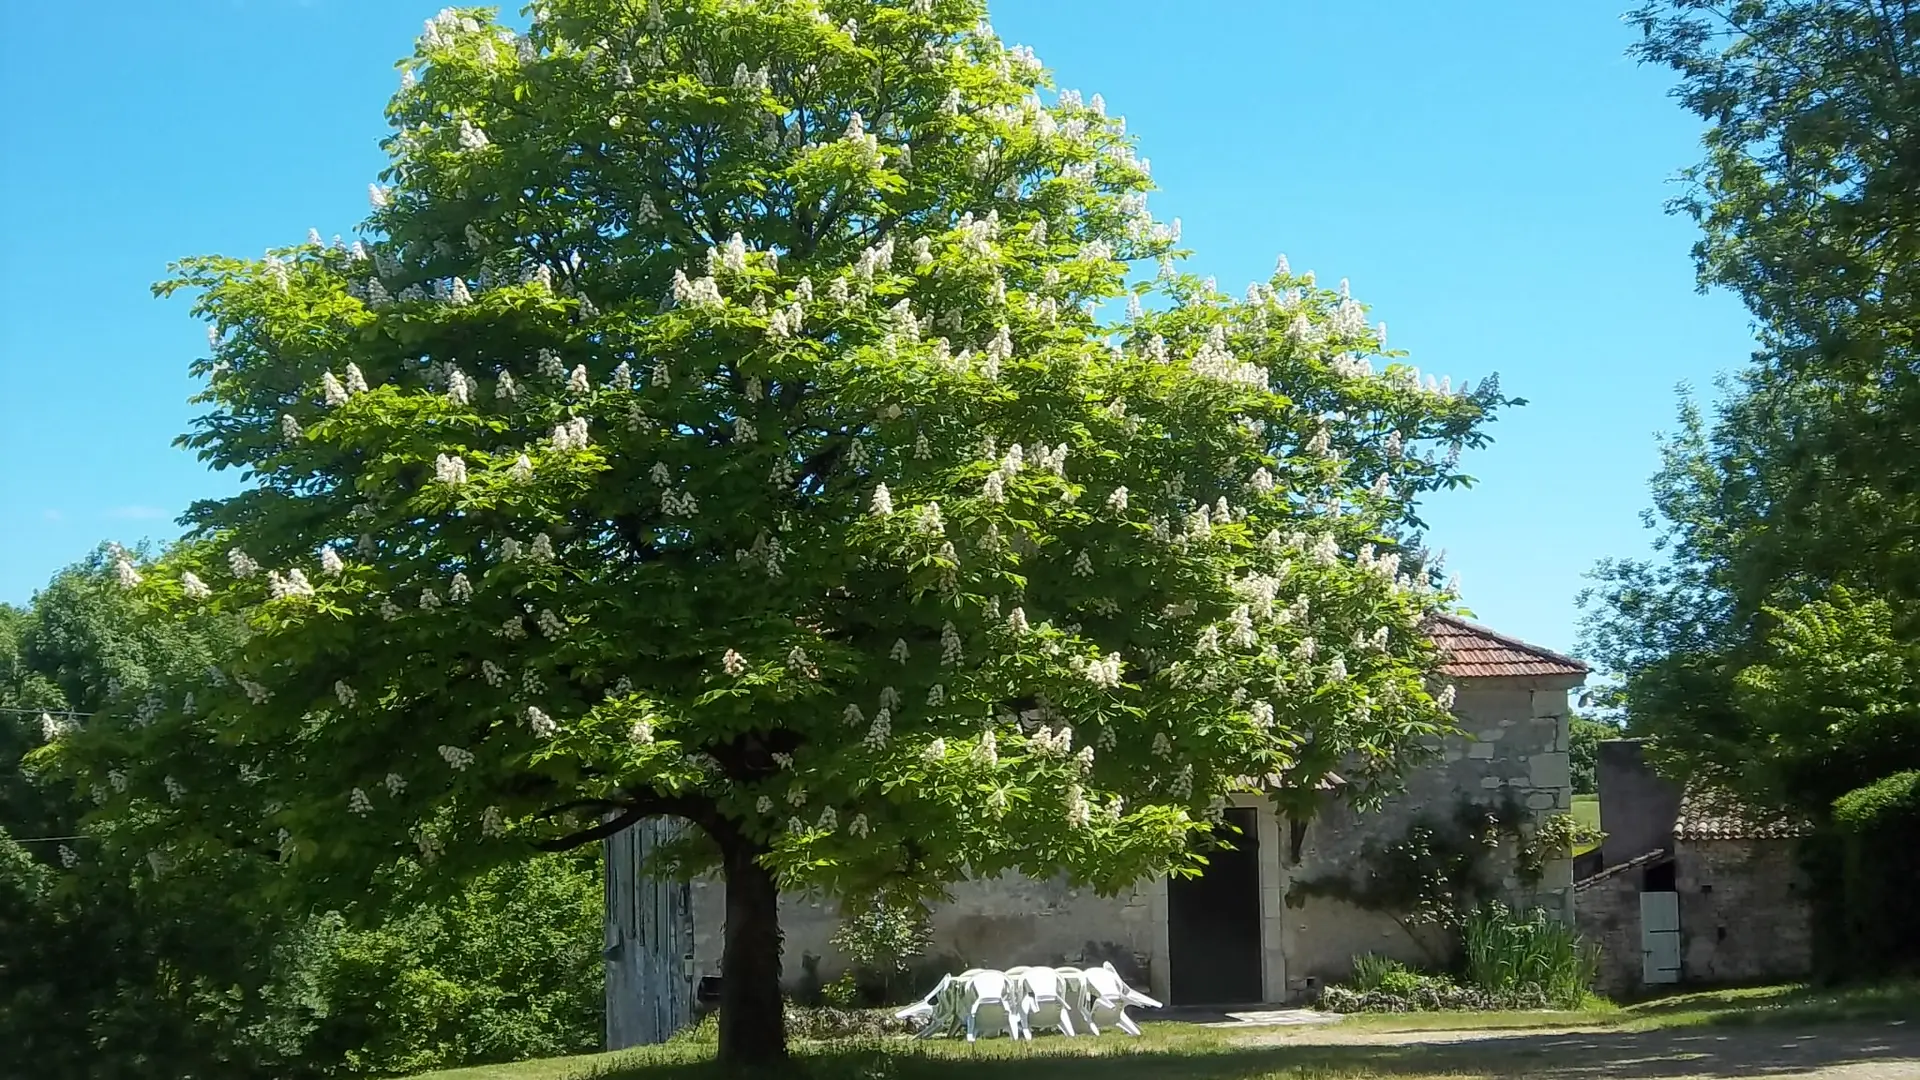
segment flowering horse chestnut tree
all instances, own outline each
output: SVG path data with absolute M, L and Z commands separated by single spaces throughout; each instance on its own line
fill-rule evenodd
M 1179 230 L 1148 215 L 1149 167 L 1100 98 L 1050 89 L 1032 52 L 999 43 L 978 0 L 543 0 L 520 35 L 478 10 L 448 10 L 429 23 L 389 109 L 391 165 L 357 243 L 307 241 L 254 259 L 193 258 L 160 291 L 191 290 L 212 331 L 204 416 L 185 440 L 215 466 L 246 469 L 253 488 L 194 509 L 195 539 L 164 559 L 119 570 L 156 618 L 244 620 L 250 637 L 240 659 L 65 740 L 73 768 L 116 777 L 97 792 L 120 842 L 150 845 L 156 868 L 196 845 L 253 843 L 313 880 L 361 888 L 398 862 L 450 877 L 530 851 L 591 843 L 653 816 L 688 823 L 682 870 L 717 870 L 727 884 L 720 1049 L 736 1062 L 783 1053 L 776 897 L 782 887 L 925 897 L 963 875 L 1063 872 L 1108 891 L 1175 868 L 1221 795 L 1314 792 L 1336 772 L 1355 796 L 1380 791 L 1449 717 L 1421 620 L 1448 597 L 1416 547 L 1418 494 L 1463 482 L 1455 463 L 1502 401 L 1493 382 L 1455 391 L 1390 360 L 1358 301 L 1284 265 L 1238 300 L 1177 269 Z

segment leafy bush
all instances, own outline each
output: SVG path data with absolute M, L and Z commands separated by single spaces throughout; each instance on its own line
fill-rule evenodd
M 909 993 L 912 980 L 905 978 L 932 941 L 932 931 L 924 908 L 877 899 L 857 914 L 843 920 L 829 940 L 852 961 L 852 967 L 835 981 L 821 988 L 820 998 L 826 1004 L 847 1009 L 889 1003 L 904 992 Z
M 831 937 L 831 942 L 859 966 L 873 969 L 904 972 L 931 942 L 932 935 L 926 912 L 917 905 L 909 906 L 877 900 L 858 914 L 844 920 Z
M 1834 835 L 1815 836 L 1808 847 L 1828 846 L 1826 873 L 1815 879 L 1817 891 L 1828 895 L 1815 898 L 1821 921 L 1827 924 L 1819 936 L 1828 953 L 1821 965 L 1828 975 L 1857 979 L 1920 972 L 1920 857 L 1913 838 L 1920 835 L 1920 770 L 1896 773 L 1843 795 L 1833 803 Z
M 1355 990 L 1370 991 L 1380 988 L 1383 982 L 1392 977 L 1408 970 L 1405 965 L 1396 959 L 1369 952 L 1353 957 L 1353 977 L 1349 985 Z
M 406 1073 L 459 1065 L 564 1055 L 597 1049 L 601 1041 L 603 963 L 600 955 L 602 886 L 596 848 L 507 865 L 480 878 L 453 900 L 409 911 L 369 931 L 340 931 L 315 977 L 328 1004 L 328 1018 L 316 1034 L 314 1052 L 359 1072 Z
M 1547 1002 L 1558 1007 L 1574 1007 L 1587 996 L 1598 972 L 1598 957 L 1572 927 L 1537 909 L 1525 916 L 1518 916 L 1501 903 L 1488 903 L 1471 914 L 1463 929 L 1466 984 L 1495 996 L 1540 993 Z

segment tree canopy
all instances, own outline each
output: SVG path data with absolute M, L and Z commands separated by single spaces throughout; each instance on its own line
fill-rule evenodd
M 117 708 L 48 753 L 103 793 L 100 816 L 164 867 L 207 845 L 272 848 L 309 890 L 352 892 L 414 861 L 448 882 L 528 851 L 589 843 L 650 816 L 689 822 L 681 869 L 719 868 L 728 881 L 721 1052 L 735 1061 L 780 1053 L 776 886 L 921 897 L 966 874 L 1062 872 L 1110 891 L 1176 865 L 1218 796 L 1241 790 L 1300 800 L 1338 773 L 1350 798 L 1377 795 L 1451 718 L 1421 621 L 1448 597 L 1418 544 L 1417 496 L 1466 482 L 1457 462 L 1504 400 L 1494 379 L 1455 390 L 1400 363 L 1357 300 L 1285 265 L 1238 300 L 1179 268 L 1179 230 L 1148 213 L 1149 165 L 1099 97 L 1051 89 L 1033 52 L 1000 43 L 976 0 L 690 0 L 680 3 L 552 0 L 517 34 L 480 9 L 450 9 L 429 22 L 389 108 L 391 162 L 359 240 L 183 261 L 159 293 L 187 292 L 211 328 L 203 415 L 183 442 L 257 482 L 238 496 L 193 507 L 193 539 L 159 560 L 120 559 L 117 574 L 157 623 L 244 625 L 240 655 Z
M 1760 345 L 1749 366 L 1724 382 L 1711 415 L 1688 399 L 1654 482 L 1656 559 L 1602 564 L 1587 623 L 1592 650 L 1623 678 L 1623 700 L 1635 731 L 1651 734 L 1676 772 L 1715 778 L 1761 804 L 1827 817 L 1834 798 L 1890 772 L 1920 764 L 1920 604 L 1920 364 L 1916 364 L 1916 257 L 1920 238 L 1920 13 L 1904 3 L 1672 0 L 1637 10 L 1641 59 L 1671 67 L 1680 77 L 1675 96 L 1708 123 L 1704 159 L 1687 173 L 1688 192 L 1674 205 L 1703 226 L 1697 256 L 1701 285 L 1732 288 L 1755 315 Z

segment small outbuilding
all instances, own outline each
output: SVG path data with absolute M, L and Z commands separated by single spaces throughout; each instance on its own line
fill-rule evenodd
M 1634 996 L 1675 983 L 1723 984 L 1803 978 L 1812 968 L 1812 908 L 1796 842 L 1810 831 L 1805 822 L 1748 808 L 1723 791 L 1700 785 L 1688 787 L 1660 776 L 1647 765 L 1640 740 L 1613 740 L 1600 745 L 1598 779 L 1606 867 L 1573 885 L 1577 926 L 1600 949 L 1602 990 L 1616 996 Z

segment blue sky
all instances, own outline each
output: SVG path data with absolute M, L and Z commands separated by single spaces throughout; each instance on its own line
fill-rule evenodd
M 1268 274 L 1278 252 L 1329 282 L 1344 276 L 1422 370 L 1477 381 L 1492 372 L 1529 404 L 1495 425 L 1496 445 L 1467 460 L 1482 484 L 1428 504 L 1434 546 L 1446 548 L 1474 613 L 1499 629 L 1556 648 L 1573 645 L 1582 576 L 1600 556 L 1646 551 L 1638 516 L 1656 460 L 1653 433 L 1670 425 L 1677 382 L 1705 385 L 1751 350 L 1747 316 L 1732 298 L 1693 291 L 1690 223 L 1662 214 L 1673 174 L 1697 156 L 1698 125 L 1666 98 L 1666 75 L 1629 62 L 1622 0 L 1489 0 L 1471 5 L 1412 0 L 1188 0 L 997 0 L 991 13 L 1004 39 L 1033 46 L 1065 87 L 1102 93 L 1154 162 L 1157 214 L 1181 217 L 1196 268 L 1233 292 Z M 351 235 L 377 171 L 393 64 L 440 3 L 405 0 L 113 0 L 107 3 L 19 5 L 1 37 L 0 204 L 16 208 L 0 274 L 0 601 L 24 601 L 48 576 L 104 539 L 168 538 L 189 500 L 233 490 L 238 478 L 211 474 L 169 442 L 193 416 L 186 364 L 205 347 L 184 301 L 155 301 L 147 290 L 173 258 L 198 253 L 249 255 L 303 238 L 308 227 Z

